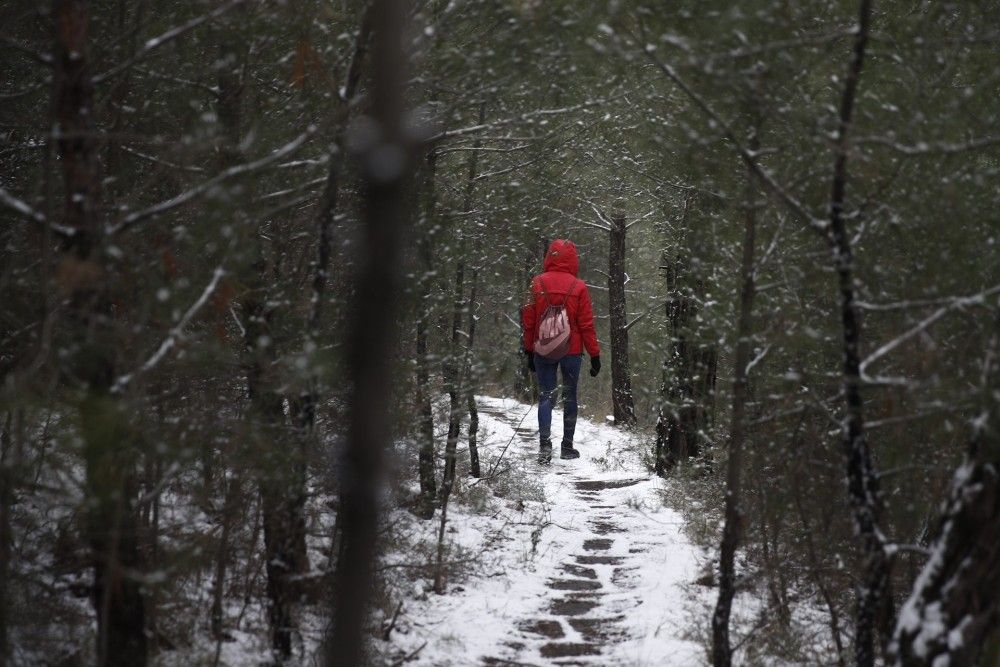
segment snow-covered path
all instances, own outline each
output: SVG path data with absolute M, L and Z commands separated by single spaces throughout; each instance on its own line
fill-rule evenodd
M 684 638 L 690 588 L 698 573 L 699 551 L 683 536 L 681 516 L 663 505 L 658 493 L 662 481 L 646 473 L 627 437 L 612 427 L 578 420 L 576 443 L 583 456 L 571 462 L 558 459 L 558 443 L 551 466 L 537 465 L 536 409 L 508 399 L 478 398 L 486 438 L 480 450 L 487 465 L 510 443 L 504 456 L 526 476 L 536 476 L 544 492 L 545 527 L 540 531 L 526 529 L 500 512 L 486 517 L 455 515 L 453 540 L 472 551 L 490 530 L 489 523 L 507 521 L 503 538 L 490 553 L 495 563 L 490 574 L 470 580 L 443 596 L 430 595 L 408 614 L 418 619 L 404 644 L 423 646 L 413 664 L 432 665 L 687 665 L 705 662 L 699 645 Z M 554 442 L 561 432 L 561 413 L 557 411 L 553 419 Z

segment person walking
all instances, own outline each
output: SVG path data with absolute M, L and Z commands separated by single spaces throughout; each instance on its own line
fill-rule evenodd
M 563 425 L 561 459 L 576 459 L 581 454 L 573 445 L 577 411 L 577 389 L 584 348 L 590 357 L 590 376 L 595 377 L 601 369 L 600 349 L 595 330 L 591 298 L 586 284 L 578 278 L 579 261 L 576 247 L 570 240 L 558 239 L 550 244 L 543 263 L 543 272 L 532 279 L 530 300 L 522 310 L 524 352 L 529 370 L 537 375 L 539 390 L 538 418 L 540 443 L 539 462 L 549 463 L 552 453 L 551 426 L 558 371 L 562 374 Z

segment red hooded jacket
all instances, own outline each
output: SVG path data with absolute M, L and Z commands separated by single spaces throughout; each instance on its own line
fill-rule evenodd
M 548 305 L 560 305 L 565 303 L 571 331 L 568 355 L 581 354 L 584 348 L 591 357 L 600 356 L 600 349 L 596 334 L 591 299 L 586 284 L 577 277 L 579 262 L 576 247 L 571 241 L 558 239 L 551 243 L 544 259 L 542 274 L 533 278 L 531 287 L 532 301 L 522 309 L 524 349 L 533 353 L 540 321 Z

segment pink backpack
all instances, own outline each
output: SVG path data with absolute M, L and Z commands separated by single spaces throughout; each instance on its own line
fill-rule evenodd
M 569 348 L 571 333 L 571 329 L 566 308 L 566 303 L 572 294 L 567 294 L 562 304 L 553 305 L 540 277 L 539 283 L 547 305 L 538 326 L 538 334 L 535 342 L 534 351 L 541 356 L 552 361 L 557 361 L 565 356 Z

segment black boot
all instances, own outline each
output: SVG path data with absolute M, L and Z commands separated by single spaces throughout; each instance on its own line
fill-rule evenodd
M 573 447 L 572 443 L 568 443 L 564 440 L 561 445 L 561 459 L 575 459 L 580 457 L 580 452 Z
M 547 464 L 551 462 L 552 452 L 552 444 L 551 440 L 545 439 L 540 440 L 540 446 L 538 458 L 538 462 L 541 464 Z

